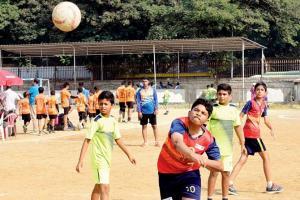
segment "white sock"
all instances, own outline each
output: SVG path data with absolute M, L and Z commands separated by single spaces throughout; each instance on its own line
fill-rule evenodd
M 267 187 L 270 188 L 271 188 L 273 184 L 272 181 L 268 181 L 267 183 Z

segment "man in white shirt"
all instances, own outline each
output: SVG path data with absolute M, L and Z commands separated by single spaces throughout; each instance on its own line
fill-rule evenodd
M 8 113 L 11 112 L 15 112 L 16 110 L 17 101 L 21 99 L 20 98 L 18 94 L 14 91 L 12 90 L 10 86 L 7 86 L 5 93 L 4 91 L 2 97 L 2 101 L 4 106 L 4 110 Z

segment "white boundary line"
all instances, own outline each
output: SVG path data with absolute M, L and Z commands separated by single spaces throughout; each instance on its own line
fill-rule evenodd
M 299 116 L 298 118 L 294 116 L 282 115 L 278 115 L 278 118 L 285 119 L 299 120 L 300 118 Z

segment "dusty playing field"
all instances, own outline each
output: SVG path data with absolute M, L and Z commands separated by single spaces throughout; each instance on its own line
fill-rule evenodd
M 41 136 L 19 134 L 16 138 L 11 138 L 7 141 L 0 144 L 0 199 L 11 200 L 23 199 L 34 200 L 88 200 L 93 186 L 89 164 L 88 155 L 81 175 L 75 172 L 75 168 L 84 136 L 84 131 L 78 132 L 58 132 L 54 134 Z M 256 156 L 249 159 L 247 164 L 237 179 L 236 185 L 240 193 L 240 196 L 230 196 L 234 200 L 264 200 L 268 199 L 277 200 L 281 199 L 288 200 L 300 200 L 300 166 L 300 148 L 299 144 L 300 138 L 300 110 L 284 109 L 279 110 L 271 110 L 270 114 L 277 138 L 273 139 L 263 127 L 263 138 L 271 157 L 273 177 L 275 182 L 283 185 L 284 193 L 272 195 L 264 193 L 265 183 L 260 157 Z M 151 145 L 143 148 L 139 146 L 142 142 L 141 129 L 135 117 L 133 122 L 120 124 L 123 138 L 128 147 L 134 154 L 137 160 L 137 165 L 133 167 L 117 146 L 114 150 L 111 177 L 111 199 L 118 200 L 159 200 L 159 191 L 157 177 L 156 162 L 160 149 Z M 168 116 L 160 114 L 158 119 L 160 139 L 162 143 L 166 136 L 170 123 L 175 117 L 185 116 L 187 109 L 173 109 Z M 207 177 L 208 173 L 207 169 L 201 169 L 202 177 L 202 199 L 206 199 Z M 220 192 L 220 184 L 218 184 L 215 199 L 221 199 Z M 239 156 L 239 148 L 236 144 L 234 159 L 237 160 Z M 153 141 L 152 131 L 149 126 L 149 140 Z M 73 111 L 72 121 L 76 121 L 77 117 Z M 18 121 L 19 132 L 22 130 L 20 126 L 21 121 Z M 118 113 L 115 108 L 114 114 Z

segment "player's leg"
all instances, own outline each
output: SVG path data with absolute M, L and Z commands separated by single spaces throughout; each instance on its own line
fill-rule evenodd
M 222 173 L 221 171 L 222 179 L 222 198 L 224 199 L 228 198 L 228 194 L 229 184 L 230 171 L 223 171 Z
M 67 122 L 68 116 L 69 108 L 65 107 L 63 108 L 64 110 L 64 114 L 63 118 L 64 124 L 64 130 L 67 130 L 68 128 L 68 120 Z
M 259 152 L 259 154 L 263 161 L 263 167 L 264 173 L 267 183 L 271 182 L 272 181 L 271 174 L 271 168 L 269 156 L 267 151 L 261 151 L 263 152 Z
M 100 184 L 100 200 L 109 200 L 109 184 Z
M 35 132 L 37 127 L 36 126 L 36 119 L 37 121 L 36 117 L 35 106 L 34 105 L 30 105 L 30 114 L 32 119 L 33 125 L 33 132 Z
M 91 195 L 91 200 L 99 200 L 100 198 L 100 184 L 95 184 L 94 188 Z
M 216 181 L 217 179 L 217 177 L 219 173 L 220 172 L 210 171 L 210 174 L 208 180 L 208 190 L 207 190 L 208 192 L 207 197 L 212 199 L 213 193 L 214 195 Z
M 140 120 L 140 125 L 142 125 L 142 129 L 143 143 L 141 146 L 143 147 L 147 145 L 148 144 L 147 137 L 147 128 L 148 120 L 149 116 L 147 114 L 143 114 L 141 119 Z
M 151 114 L 149 117 L 150 124 L 152 125 L 153 132 L 155 140 L 155 146 L 159 147 L 160 146 L 158 138 L 157 122 L 157 119 L 155 114 Z

